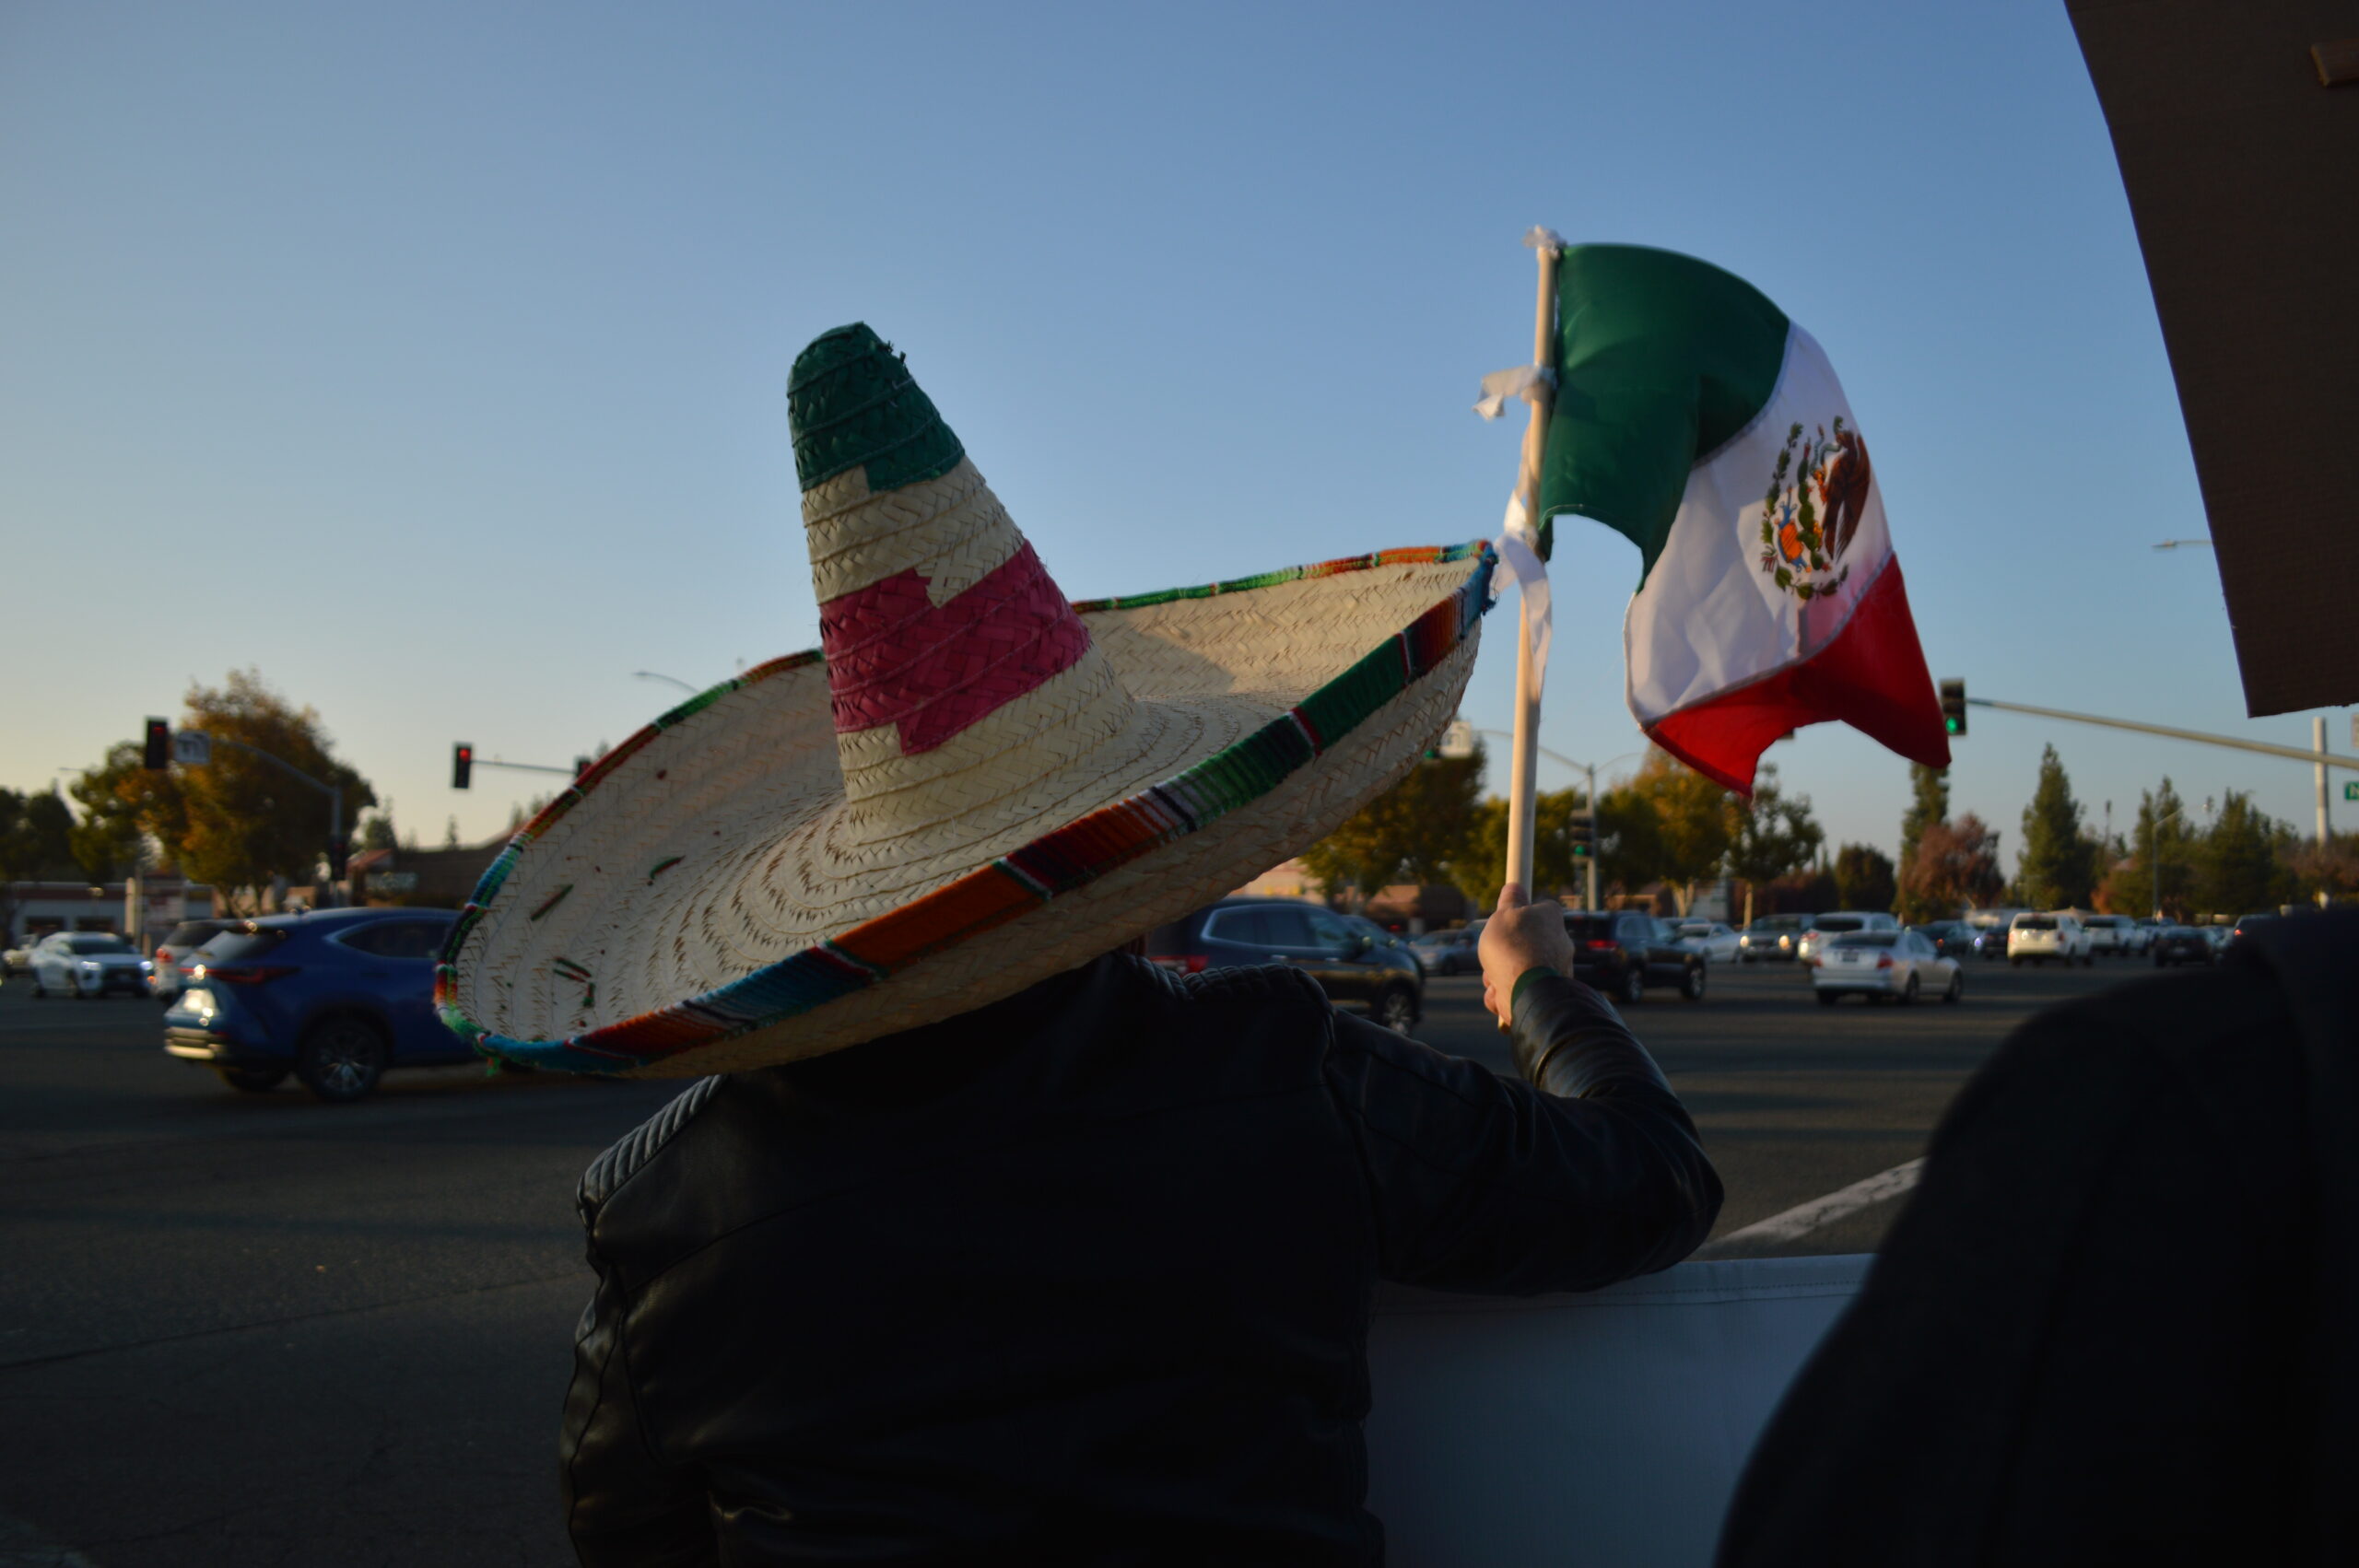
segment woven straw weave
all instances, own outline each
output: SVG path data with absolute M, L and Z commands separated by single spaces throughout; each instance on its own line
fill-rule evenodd
M 1219 895 L 1320 837 L 1406 771 L 1452 716 L 1473 660 L 1488 556 L 1470 546 L 1396 553 L 1203 589 L 1071 607 L 899 359 L 863 327 L 827 333 L 804 353 L 791 388 L 814 581 L 827 652 L 780 661 L 695 699 L 631 739 L 527 827 L 484 879 L 437 979 L 444 1018 L 484 1050 L 546 1066 L 676 1077 L 795 1059 L 978 1007 L 1090 958 Z
M 466 1016 L 512 1040 L 557 1040 L 711 989 L 927 893 L 1092 807 L 1144 790 L 1271 721 L 1465 582 L 1467 562 L 1401 566 L 1084 618 L 1134 713 L 1111 741 L 1074 756 L 1054 743 L 1018 746 L 1012 758 L 974 757 L 954 778 L 961 810 L 882 842 L 864 836 L 839 775 L 824 668 L 815 661 L 722 696 L 689 723 L 660 733 L 550 826 L 522 862 L 536 874 L 506 886 L 465 940 L 456 1004 Z M 1226 892 L 1319 838 L 1405 773 L 1453 717 L 1476 650 L 1471 636 L 1439 666 L 1261 800 L 895 978 L 775 1027 L 636 1069 L 646 1076 L 692 1075 L 809 1056 L 980 1005 L 1096 955 Z M 535 921 L 534 905 L 562 884 L 573 890 Z M 1224 649 L 1252 655 L 1241 669 L 1218 661 Z

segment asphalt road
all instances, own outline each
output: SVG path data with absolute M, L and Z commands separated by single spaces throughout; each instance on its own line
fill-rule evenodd
M 678 1087 L 437 1071 L 392 1076 L 373 1100 L 354 1107 L 321 1106 L 292 1084 L 267 1095 L 241 1094 L 163 1053 L 152 1003 L 36 1001 L 13 979 L 0 995 L 0 1568 L 246 1568 L 259 1564 L 480 1565 L 569 1563 L 556 1508 L 554 1435 L 575 1321 L 590 1290 L 569 1198 L 581 1167 Z M 1818 1008 L 1793 969 L 1717 967 L 1705 1002 L 1652 998 L 1628 1013 L 1696 1114 L 1730 1191 L 1719 1236 L 1913 1160 L 1960 1083 L 2031 1010 L 2144 972 L 2109 964 L 2089 972 L 1971 967 L 1963 1006 Z M 1433 983 L 1422 1037 L 1505 1071 L 1508 1059 L 1469 977 Z M 1899 1203 L 1885 1199 L 1766 1249 L 1838 1253 L 1872 1249 Z

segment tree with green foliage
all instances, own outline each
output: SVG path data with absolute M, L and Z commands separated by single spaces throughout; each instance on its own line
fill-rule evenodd
M 83 811 L 71 834 L 72 857 L 88 881 L 96 884 L 146 867 L 141 805 L 144 795 L 143 747 L 138 742 L 116 742 L 98 766 L 86 770 L 67 789 Z
M 1599 811 L 1601 873 L 1631 891 L 1658 880 L 1672 887 L 1676 907 L 1683 915 L 1692 906 L 1695 882 L 1719 874 L 1734 838 L 1738 815 L 1732 792 L 1658 748 L 1651 748 L 1634 778 L 1602 795 Z
M 362 824 L 357 842 L 361 850 L 394 849 L 399 842 L 390 813 L 379 812 L 368 817 Z
M 1761 766 L 1751 799 L 1734 802 L 1735 822 L 1727 858 L 1729 872 L 1745 883 L 1743 922 L 1749 926 L 1754 919 L 1756 890 L 1808 867 L 1824 845 L 1825 833 L 1813 817 L 1808 795 L 1785 796 L 1775 764 Z
M 1579 886 L 1585 874 L 1584 863 L 1572 856 L 1569 825 L 1585 806 L 1584 791 L 1574 789 L 1538 793 L 1534 800 L 1533 893 L 1544 895 Z M 1467 846 L 1452 866 L 1451 881 L 1482 908 L 1495 907 L 1506 872 L 1507 801 L 1491 796 L 1476 807 Z
M 71 840 L 75 819 L 60 796 L 47 790 L 25 792 L 0 789 L 0 882 L 34 881 L 78 874 Z
M 333 756 L 328 737 L 314 709 L 293 708 L 252 671 L 232 672 L 221 688 L 192 687 L 181 728 L 205 731 L 217 739 L 208 765 L 157 770 L 143 767 L 136 743 L 118 743 L 100 765 L 86 772 L 75 791 L 103 821 L 85 830 L 100 836 L 126 822 L 158 844 L 167 863 L 226 894 L 311 879 L 328 842 L 329 807 L 323 794 L 252 752 L 261 752 L 339 790 L 346 834 L 377 798 L 366 779 Z
M 1926 829 L 1948 819 L 1950 794 L 1945 768 L 1934 768 L 1922 764 L 1910 763 L 1911 802 L 1902 820 L 1899 866 L 1904 872 L 1914 860 L 1920 837 Z
M 1892 910 L 1898 892 L 1894 862 L 1874 847 L 1859 844 L 1842 845 L 1833 865 L 1838 896 L 1844 908 L 1866 911 L 1885 912 Z
M 2169 778 L 2165 776 L 2158 790 L 2142 792 L 2140 805 L 2128 837 L 2123 860 L 2109 870 L 2095 896 L 2097 905 L 2110 913 L 2142 914 L 2157 913 L 2158 883 L 2155 871 L 2160 863 L 2159 910 L 2182 917 L 2189 910 L 2195 873 L 2195 848 L 2199 835 Z
M 1430 758 L 1415 765 L 1401 781 L 1365 806 L 1301 856 L 1307 868 L 1333 892 L 1350 886 L 1367 895 L 1395 883 L 1454 883 L 1473 849 L 1485 756 L 1479 743 L 1469 758 Z
M 2209 912 L 2230 916 L 2273 909 L 2293 895 L 2294 877 L 2283 860 L 2295 841 L 2291 828 L 2254 808 L 2248 794 L 2232 790 L 2224 792 L 2218 813 L 2198 844 L 2195 854 L 2195 900 Z
M 2306 900 L 2324 896 L 2341 902 L 2359 895 L 2359 833 L 2332 833 L 2325 845 L 2306 840 L 2291 846 L 2284 857 L 2286 869 L 2295 883 L 2298 895 Z
M 2097 879 L 2097 847 L 2083 828 L 2080 807 L 2071 793 L 2069 778 L 2052 743 L 2044 747 L 2035 792 L 2022 817 L 2023 841 L 2015 885 L 2017 900 L 2028 907 L 2044 909 L 2083 907 L 2089 901 Z

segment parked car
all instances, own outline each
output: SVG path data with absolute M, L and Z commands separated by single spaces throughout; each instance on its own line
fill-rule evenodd
M 1567 914 L 1566 926 L 1573 943 L 1576 977 L 1628 1004 L 1640 1002 L 1649 986 L 1675 987 L 1686 1000 L 1700 1001 L 1707 992 L 1707 961 L 1702 954 L 1680 940 L 1671 923 L 1640 912 L 1627 911 L 1579 911 Z
M 1965 922 L 1973 932 L 1972 944 L 1974 953 L 1986 962 L 1993 962 L 2005 957 L 2009 928 L 2013 915 L 2024 911 L 2009 909 L 1991 909 L 1973 912 L 1966 917 Z
M 2175 925 L 2163 927 L 2154 934 L 2151 950 L 2153 961 L 2156 967 L 2170 967 L 2184 964 L 2212 965 L 2216 958 L 2212 944 L 2200 930 Z
M 1814 917 L 1805 914 L 1783 914 L 1762 917 L 1752 921 L 1739 936 L 1739 956 L 1742 963 L 1796 960 L 1802 937 L 1811 929 Z
M 2243 942 L 2257 928 L 2283 918 L 2272 912 L 2254 912 L 2241 915 L 2228 930 L 2227 943 L 2231 945 Z
M 234 919 L 202 919 L 183 921 L 174 927 L 158 945 L 152 956 L 148 985 L 149 993 L 167 1003 L 183 989 L 188 975 L 184 964 L 212 937 L 237 925 Z
M 273 1090 L 292 1072 L 321 1100 L 357 1101 L 371 1093 L 388 1069 L 472 1061 L 474 1051 L 441 1024 L 432 1000 L 434 965 L 457 915 L 448 910 L 376 907 L 320 911 L 245 920 L 211 939 L 198 954 L 188 984 L 164 1013 L 168 1054 L 212 1067 L 230 1087 L 250 1093 Z
M 2197 929 L 2211 948 L 2215 958 L 2226 950 L 2232 935 L 2231 927 L 2216 924 L 2208 924 Z
M 1424 973 L 1407 947 L 1379 930 L 1373 936 L 1354 923 L 1354 919 L 1301 900 L 1257 897 L 1226 898 L 1149 933 L 1145 946 L 1149 960 L 1185 974 L 1207 969 L 1281 964 L 1303 969 L 1339 1004 L 1362 1010 L 1382 1025 L 1405 1034 L 1421 1018 Z
M 2090 937 L 2076 917 L 2068 912 L 2029 913 L 2015 915 L 2009 928 L 2008 958 L 2011 965 L 2018 967 L 2026 961 L 2043 965 L 2052 957 L 2069 965 L 2076 960 L 2085 966 L 2094 966 L 2095 958 Z
M 1962 960 L 1974 953 L 1975 930 L 1964 921 L 1936 921 L 1907 929 L 1918 931 L 1931 942 L 1937 954 L 1942 957 Z
M 146 990 L 149 965 L 122 937 L 103 932 L 56 932 L 35 946 L 29 963 L 35 998 L 64 994 L 78 1000 L 97 999 L 115 990 L 137 996 Z
M 1704 953 L 1708 963 L 1724 963 L 1735 961 L 1740 954 L 1740 936 L 1732 928 L 1721 922 L 1688 920 L 1675 925 L 1675 935 Z
M 2092 954 L 2115 956 L 2132 956 L 2138 950 L 2135 923 L 2128 916 L 2094 914 L 2083 919 L 2082 924 L 2090 936 Z
M 1799 960 L 1807 965 L 1815 957 L 1825 941 L 1833 936 L 1860 931 L 1899 931 L 1898 918 L 1888 912 L 1855 911 L 1835 911 L 1815 917 L 1812 929 L 1804 934 L 1797 949 Z
M 1449 976 L 1479 971 L 1476 947 L 1484 922 L 1476 921 L 1461 928 L 1427 932 L 1410 941 L 1409 947 L 1427 974 Z
M 1941 956 L 1921 931 L 1872 930 L 1838 934 L 1826 939 L 1811 965 L 1813 987 L 1820 1005 L 1832 1005 L 1847 994 L 1860 994 L 1872 1000 L 1891 999 L 1908 1006 L 1924 994 L 1938 995 L 1944 1003 L 1956 1004 L 1963 996 L 1963 965 L 1955 959 Z

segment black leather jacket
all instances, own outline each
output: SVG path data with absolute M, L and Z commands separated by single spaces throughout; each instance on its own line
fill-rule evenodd
M 1519 988 L 1515 1053 L 1542 1093 L 1335 1011 L 1299 972 L 1270 967 L 1179 978 L 1118 954 L 966 1016 L 802 1064 L 702 1081 L 592 1166 L 580 1197 L 600 1285 L 581 1327 L 561 1449 L 569 1528 L 584 1564 L 1379 1562 L 1381 1528 L 1365 1510 L 1366 1336 L 1377 1279 L 1480 1293 L 1579 1290 L 1670 1266 L 1708 1235 L 1722 1194 L 1688 1117 L 1644 1050 L 1593 990 L 1547 975 Z

